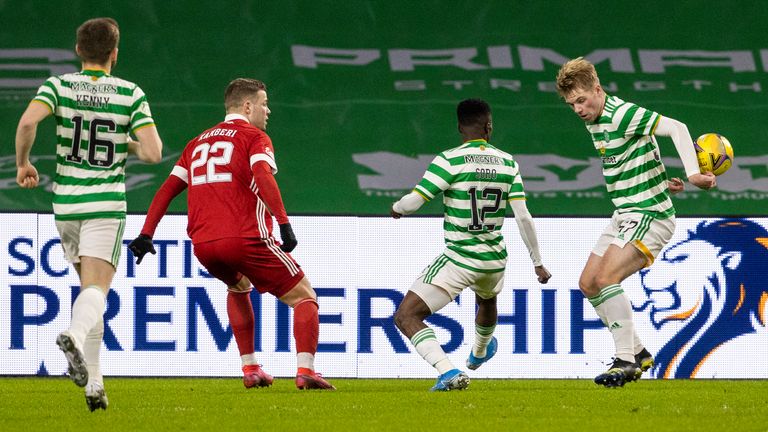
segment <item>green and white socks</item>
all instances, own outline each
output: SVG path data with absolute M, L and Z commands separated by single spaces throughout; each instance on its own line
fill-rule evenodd
M 417 352 L 431 365 L 436 368 L 439 374 L 441 375 L 455 368 L 448 358 L 437 340 L 433 329 L 427 327 L 417 332 L 410 340 Z
M 608 327 L 613 337 L 616 349 L 615 357 L 625 361 L 634 362 L 635 347 L 639 345 L 642 350 L 642 345 L 635 331 L 632 316 L 633 313 L 631 305 L 620 284 L 615 284 L 604 287 L 597 296 L 588 299 L 605 325 Z
M 487 348 L 489 344 L 493 337 L 493 335 L 496 325 L 488 326 L 483 326 L 476 324 L 475 327 L 475 341 L 472 349 L 472 353 L 475 358 L 481 359 L 485 357 L 487 353 Z

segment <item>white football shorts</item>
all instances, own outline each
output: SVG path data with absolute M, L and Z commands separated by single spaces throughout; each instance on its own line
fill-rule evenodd
M 676 223 L 674 216 L 666 219 L 658 219 L 646 214 L 637 212 L 621 213 L 615 211 L 610 222 L 601 235 L 591 252 L 602 257 L 611 244 L 621 248 L 630 243 L 644 254 L 647 259 L 646 267 L 651 265 L 662 249 L 670 240 L 674 232 Z
M 108 262 L 117 268 L 122 249 L 122 240 L 125 227 L 125 219 L 107 218 L 93 219 L 56 221 L 56 226 L 60 236 L 66 259 L 73 264 L 79 263 L 81 256 L 98 258 Z
M 442 253 L 428 266 L 424 270 L 416 280 L 410 290 L 419 296 L 430 308 L 433 313 L 440 309 L 455 298 L 467 287 L 474 291 L 477 295 L 484 299 L 489 299 L 498 295 L 503 289 L 505 271 L 501 271 L 489 273 L 473 271 L 456 265 Z

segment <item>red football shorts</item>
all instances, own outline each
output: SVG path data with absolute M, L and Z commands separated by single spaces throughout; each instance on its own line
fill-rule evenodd
M 303 272 L 291 255 L 281 250 L 272 238 L 266 239 L 240 238 L 223 238 L 194 245 L 194 254 L 209 273 L 229 286 L 236 285 L 243 275 L 247 277 L 255 288 L 261 293 L 270 293 L 278 298 L 282 297 L 301 281 L 304 276 Z

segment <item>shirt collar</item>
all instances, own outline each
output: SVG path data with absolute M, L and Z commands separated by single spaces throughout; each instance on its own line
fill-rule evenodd
M 248 122 L 247 118 L 241 114 L 233 113 L 226 115 L 224 121 L 242 120 Z
M 84 75 L 98 77 L 109 76 L 109 75 L 105 70 L 99 69 L 83 69 L 80 73 Z

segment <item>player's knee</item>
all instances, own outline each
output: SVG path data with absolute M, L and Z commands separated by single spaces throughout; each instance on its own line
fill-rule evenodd
M 236 285 L 232 285 L 228 286 L 228 291 L 235 293 L 248 293 L 252 290 L 252 286 L 247 278 L 243 277 Z
M 596 278 L 586 278 L 582 277 L 579 281 L 578 285 L 583 294 L 588 298 L 593 297 L 599 294 L 600 287 L 596 282 Z
M 476 294 L 476 303 L 480 306 L 492 307 L 496 305 L 497 301 L 497 296 L 489 297 L 491 298 L 484 298 L 479 295 Z
M 394 315 L 394 322 L 396 326 L 400 331 L 405 333 L 405 329 L 409 328 L 414 323 L 422 322 L 430 313 L 428 309 L 424 310 L 420 310 L 417 308 L 411 307 L 407 304 L 404 303 L 399 306 Z
M 400 307 L 396 311 L 394 315 L 394 322 L 397 328 L 402 332 L 407 323 L 412 317 L 407 313 Z
M 319 306 L 317 302 L 316 298 L 308 297 L 306 298 L 300 299 L 292 306 L 294 310 L 300 307 L 301 306 L 312 306 L 316 309 L 319 309 Z
M 590 289 L 592 296 L 599 294 L 601 289 L 614 284 L 621 283 L 614 275 L 602 273 L 594 276 Z
M 288 297 L 291 299 L 291 303 L 293 303 L 293 307 L 304 301 L 311 301 L 317 304 L 317 295 L 315 291 L 310 287 L 306 287 L 308 288 L 295 289 L 290 292 Z
M 313 288 L 306 277 L 304 277 L 288 292 L 300 299 L 314 299 L 316 302 L 317 296 L 316 292 Z

